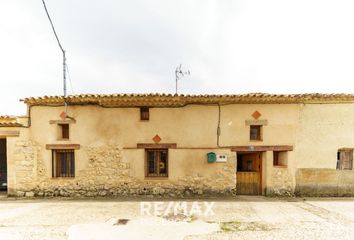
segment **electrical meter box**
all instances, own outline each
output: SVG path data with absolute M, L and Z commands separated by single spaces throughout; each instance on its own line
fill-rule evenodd
M 216 162 L 216 154 L 214 152 L 211 152 L 207 153 L 207 159 L 208 163 L 212 163 Z
M 218 154 L 216 157 L 216 162 L 227 162 L 227 155 L 225 154 Z

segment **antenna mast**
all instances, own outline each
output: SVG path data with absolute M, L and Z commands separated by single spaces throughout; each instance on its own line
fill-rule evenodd
M 42 0 L 43 5 L 48 18 L 52 28 L 53 32 L 55 36 L 60 49 L 62 51 L 63 57 L 63 94 L 64 98 L 65 114 L 67 113 L 67 103 L 66 99 L 67 95 L 66 72 L 67 65 L 66 64 L 66 56 L 65 51 L 62 46 L 59 39 L 54 27 L 54 26 L 49 14 L 44 0 Z
M 179 80 L 186 75 L 190 75 L 190 71 L 188 70 L 184 72 L 183 70 L 182 72 L 182 64 L 178 65 L 175 71 L 175 78 L 176 76 L 175 82 L 176 86 L 175 87 L 175 95 L 178 95 L 178 80 Z

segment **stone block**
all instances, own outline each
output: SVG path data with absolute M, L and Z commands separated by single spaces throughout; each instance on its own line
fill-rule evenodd
M 16 196 L 20 197 L 24 197 L 25 196 L 25 192 L 21 191 L 17 191 Z
M 35 196 L 34 192 L 30 191 L 32 192 L 27 192 L 25 193 L 25 197 L 34 197 Z

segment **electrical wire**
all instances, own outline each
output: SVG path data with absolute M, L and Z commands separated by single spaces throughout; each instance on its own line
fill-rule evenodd
M 71 94 L 74 95 L 75 94 L 74 91 L 72 83 L 70 74 L 69 69 L 67 64 L 66 63 L 66 67 L 69 81 L 71 90 Z
M 220 125 L 221 119 L 221 107 L 219 103 L 218 106 L 218 115 L 217 130 L 217 145 L 220 149 L 220 141 L 221 129 Z
M 63 48 L 61 44 L 58 36 L 55 29 L 52 21 L 48 11 L 44 0 L 42 0 L 42 1 L 45 11 L 50 23 L 55 36 L 58 44 L 60 48 L 63 53 L 64 54 L 65 54 L 65 50 Z
M 60 49 L 62 51 L 63 57 L 63 89 L 65 113 L 67 113 L 67 106 L 68 106 L 66 98 L 67 97 L 66 74 L 67 76 L 68 67 L 66 63 L 66 56 L 64 48 L 62 46 L 57 33 L 55 29 L 54 25 L 50 16 L 44 0 L 42 0 L 43 5 L 47 16 L 54 34 Z M 71 78 L 70 81 L 72 91 L 73 91 L 72 87 Z

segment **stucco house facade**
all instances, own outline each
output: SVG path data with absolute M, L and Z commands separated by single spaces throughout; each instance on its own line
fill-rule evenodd
M 89 95 L 68 96 L 67 98 L 56 96 L 23 99 L 29 109 L 26 117 L 0 117 L 0 166 L 6 166 L 6 183 L 8 195 L 17 196 L 115 196 L 183 197 L 211 195 L 232 196 L 239 194 L 272 195 L 335 196 L 354 196 L 353 150 L 354 146 L 354 95 L 336 94 L 309 94 L 287 95 L 259 94 L 227 95 L 191 95 L 135 94 Z

